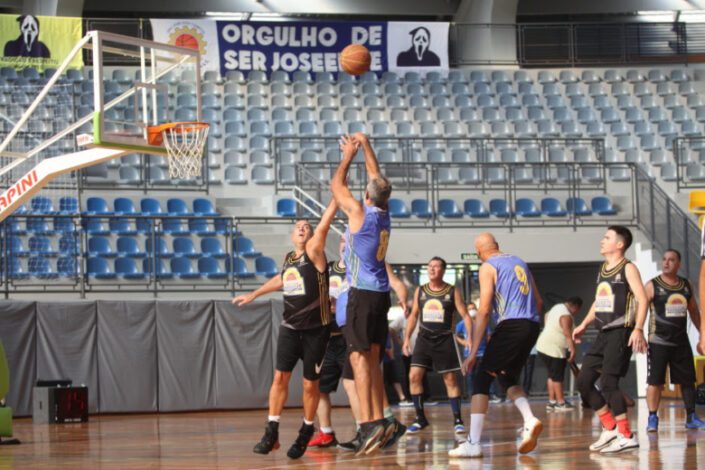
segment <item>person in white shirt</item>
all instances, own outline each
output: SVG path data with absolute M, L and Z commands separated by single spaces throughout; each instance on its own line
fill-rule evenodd
M 549 395 L 549 402 L 546 408 L 550 411 L 568 411 L 574 408 L 565 400 L 563 388 L 564 374 L 567 362 L 572 362 L 575 357 L 575 344 L 572 337 L 573 325 L 572 317 L 579 312 L 583 302 L 580 297 L 571 297 L 564 302 L 554 305 L 546 314 L 544 320 L 545 325 L 537 341 L 536 346 L 539 358 L 543 361 L 547 368 L 548 375 L 547 388 Z

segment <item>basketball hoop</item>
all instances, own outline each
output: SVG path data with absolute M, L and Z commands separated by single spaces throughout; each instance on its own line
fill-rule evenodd
M 156 146 L 164 145 L 167 152 L 170 178 L 184 179 L 195 178 L 201 175 L 202 159 L 209 128 L 209 124 L 201 122 L 172 122 L 148 127 L 148 144 Z

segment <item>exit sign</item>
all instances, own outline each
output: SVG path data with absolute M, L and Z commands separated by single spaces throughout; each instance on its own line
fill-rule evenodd
M 478 262 L 480 261 L 479 256 L 475 253 L 461 253 L 461 260 L 466 261 L 471 261 Z

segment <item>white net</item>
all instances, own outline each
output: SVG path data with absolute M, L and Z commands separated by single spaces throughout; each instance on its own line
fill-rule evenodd
M 200 177 L 202 170 L 202 162 L 209 126 L 204 123 L 184 122 L 186 123 L 177 123 L 173 126 L 162 131 L 164 145 L 169 156 L 169 174 L 170 178 L 182 179 L 190 179 Z

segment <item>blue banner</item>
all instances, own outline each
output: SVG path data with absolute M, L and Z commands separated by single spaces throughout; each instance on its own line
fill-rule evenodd
M 346 46 L 353 43 L 365 45 L 370 52 L 372 60 L 370 70 L 377 72 L 388 70 L 387 45 L 387 22 L 251 22 L 217 21 L 217 28 L 221 75 L 234 70 L 245 72 L 253 70 L 271 71 L 280 70 L 288 72 L 300 71 L 311 72 L 339 72 L 338 54 Z

